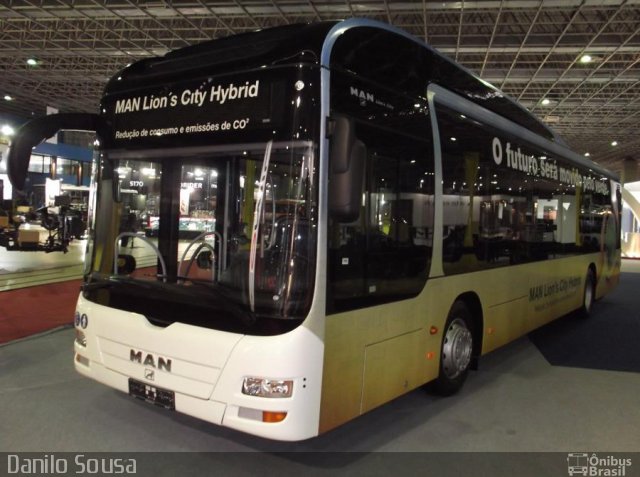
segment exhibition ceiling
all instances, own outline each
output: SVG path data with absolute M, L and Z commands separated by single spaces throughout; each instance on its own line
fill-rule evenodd
M 102 0 L 2 0 L 0 8 L 0 112 L 25 117 L 44 114 L 47 104 L 64 112 L 95 112 L 106 82 L 115 72 L 132 62 L 206 40 L 278 25 L 358 17 L 370 18 L 393 24 L 424 40 L 444 54 L 462 64 L 518 101 L 557 131 L 576 151 L 620 172 L 624 158 L 640 158 L 640 65 L 640 0 L 511 0 L 444 2 L 367 0 L 363 1 L 242 0 L 232 1 L 182 0 L 166 1 Z

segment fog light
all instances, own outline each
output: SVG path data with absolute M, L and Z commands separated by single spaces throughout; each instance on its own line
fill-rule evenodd
M 86 339 L 84 332 L 76 328 L 75 331 L 75 340 L 80 346 L 85 347 L 87 342 Z
M 260 397 L 275 398 L 286 398 L 292 396 L 293 380 L 274 380 L 256 377 L 244 377 L 242 388 L 242 393 L 247 395 Z

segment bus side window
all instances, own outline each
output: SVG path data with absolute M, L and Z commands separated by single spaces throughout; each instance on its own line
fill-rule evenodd
M 329 241 L 329 275 L 330 304 L 336 312 L 416 296 L 425 284 L 431 257 L 431 242 L 433 234 L 433 165 L 431 144 L 358 123 L 357 136 L 366 146 L 365 184 L 361 210 L 358 219 L 350 223 L 331 222 Z
M 454 274 L 578 254 L 600 250 L 602 214 L 610 210 L 610 198 L 605 187 L 595 187 L 597 178 L 590 179 L 590 173 L 531 145 L 515 135 L 485 124 L 442 106 L 437 106 L 443 169 L 443 246 L 442 261 L 445 274 Z M 598 189 L 606 192 L 598 195 Z

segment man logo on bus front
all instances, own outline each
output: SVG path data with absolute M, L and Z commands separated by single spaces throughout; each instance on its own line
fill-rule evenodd
M 155 377 L 155 373 L 153 369 L 148 369 L 147 367 L 144 371 L 144 377 L 146 380 L 150 380 L 153 381 Z
M 141 351 L 130 349 L 130 361 L 134 362 L 157 369 L 161 371 L 171 372 L 172 360 L 169 358 L 165 358 L 157 355 L 157 357 L 150 353 L 144 353 Z

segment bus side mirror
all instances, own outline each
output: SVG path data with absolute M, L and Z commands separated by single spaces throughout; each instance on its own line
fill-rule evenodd
M 364 180 L 363 179 L 367 152 L 365 144 L 356 138 L 354 121 L 345 117 L 338 117 L 334 119 L 333 130 L 331 137 L 329 190 L 329 216 L 340 223 L 348 223 L 356 221 L 360 214 Z
M 11 142 L 7 157 L 7 171 L 10 182 L 18 191 L 23 189 L 33 148 L 60 130 L 73 130 L 94 131 L 99 135 L 105 130 L 102 120 L 97 114 L 68 113 L 48 115 L 31 120 L 20 128 Z

